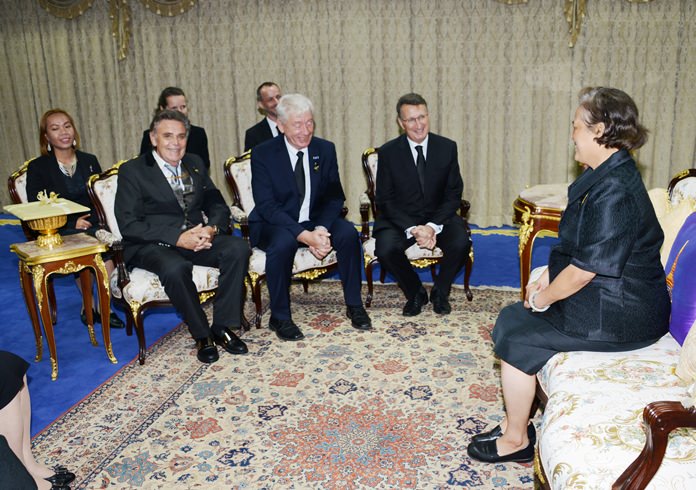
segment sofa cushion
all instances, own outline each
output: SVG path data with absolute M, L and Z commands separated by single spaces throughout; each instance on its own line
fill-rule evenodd
M 661 250 L 661 262 L 666 269 L 668 259 L 675 240 L 684 222 L 688 216 L 696 210 L 696 205 L 693 199 L 684 199 L 674 206 L 670 207 L 668 211 L 660 217 L 658 215 L 658 219 L 664 234 L 664 241 Z
M 680 347 L 669 333 L 656 343 L 643 349 L 621 353 L 572 352 L 556 354 L 537 375 L 541 386 L 548 398 L 539 435 L 539 459 L 552 489 L 584 488 L 589 489 L 608 489 L 619 476 L 640 453 L 646 440 L 642 417 L 644 407 L 655 400 L 682 401 L 688 397 L 687 389 L 673 373 L 679 356 Z M 680 429 L 671 434 L 664 461 L 647 489 L 688 488 L 684 484 L 694 476 L 696 434 L 694 430 Z
M 683 344 L 676 370 L 676 374 L 686 383 L 692 383 L 696 381 L 696 320 L 692 325 L 692 326 Z
M 668 190 L 665 188 L 653 188 L 648 191 L 648 194 L 656 215 L 658 219 L 660 219 L 667 214 L 671 207 L 670 202 Z
M 672 305 L 670 324 L 670 331 L 676 340 L 682 345 L 691 327 L 696 319 L 696 275 L 696 213 L 692 213 L 685 221 L 675 239 L 666 265 L 667 283 L 671 293 Z

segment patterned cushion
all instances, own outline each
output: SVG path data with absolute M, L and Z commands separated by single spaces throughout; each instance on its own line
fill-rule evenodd
M 434 250 L 430 250 L 421 248 L 415 243 L 406 250 L 406 257 L 411 261 L 428 258 L 440 258 L 444 255 L 438 246 Z M 376 242 L 375 238 L 372 237 L 363 243 L 363 250 L 366 255 L 371 258 L 376 258 L 375 247 Z
M 334 249 L 322 260 L 317 259 L 306 247 L 301 247 L 296 253 L 293 263 L 292 274 L 294 274 L 317 268 L 328 266 L 337 263 L 337 257 Z M 265 273 L 266 255 L 264 251 L 257 248 L 253 248 L 249 264 L 249 272 L 261 275 Z
M 683 199 L 687 198 L 696 199 L 696 178 L 690 177 L 683 179 L 676 184 L 672 191 L 672 198 L 671 200 L 673 204 L 677 204 Z
M 548 396 L 548 403 L 544 412 L 539 442 L 540 459 L 546 475 L 551 479 L 550 486 L 554 489 L 581 488 L 593 489 L 608 488 L 642 450 L 645 440 L 642 418 L 643 408 L 652 401 L 663 400 L 681 401 L 688 396 L 687 390 L 673 372 L 679 356 L 679 345 L 669 333 L 655 344 L 639 350 L 622 353 L 602 353 L 582 352 L 560 353 L 553 357 L 537 375 L 542 388 Z M 682 429 L 672 432 L 664 461 L 647 489 L 687 488 L 684 483 L 693 480 L 696 461 L 696 431 Z
M 241 202 L 241 206 L 248 217 L 255 205 L 251 185 L 251 163 L 249 159 L 231 164 L 229 168 L 231 173 L 238 188 Z
M 27 183 L 27 172 L 24 172 L 16 178 L 14 182 L 16 191 L 19 196 L 22 203 L 28 202 L 26 187 Z
M 679 343 L 683 343 L 696 317 L 696 263 L 696 213 L 692 213 L 683 224 L 674 242 L 666 267 L 668 288 L 670 288 L 672 300 L 672 306 L 670 322 L 670 332 Z
M 666 188 L 653 188 L 648 191 L 648 194 L 658 220 L 667 214 L 671 207 L 669 196 L 668 192 Z
M 170 301 L 157 275 L 149 271 L 139 268 L 135 268 L 130 274 L 130 281 L 126 286 L 122 292 L 118 286 L 118 275 L 116 270 L 111 274 L 110 283 L 112 295 L 117 298 L 122 298 L 129 303 L 135 302 L 142 304 L 152 301 Z M 219 272 L 217 268 L 193 265 L 193 279 L 198 292 L 212 290 L 217 288 Z
M 689 199 L 684 199 L 675 206 L 671 206 L 667 212 L 661 217 L 657 217 L 664 234 L 664 241 L 661 250 L 661 263 L 666 267 L 672 247 L 678 233 L 687 217 L 696 210 L 696 201 Z
M 93 189 L 100 202 L 101 202 L 106 214 L 107 224 L 111 232 L 120 239 L 122 238 L 114 212 L 113 213 L 117 187 L 117 173 L 108 178 L 95 181 L 93 185 Z
M 686 383 L 693 383 L 696 379 L 696 320 L 691 327 L 681 349 L 679 360 L 676 370 L 676 374 Z

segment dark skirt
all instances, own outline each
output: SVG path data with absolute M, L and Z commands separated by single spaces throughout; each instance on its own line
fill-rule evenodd
M 6 351 L 0 351 L 0 410 L 7 405 L 14 399 L 21 389 L 23 385 L 23 378 L 30 365 L 23 359 L 16 355 Z
M 522 302 L 518 302 L 502 309 L 497 319 L 492 335 L 496 355 L 509 364 L 530 375 L 536 374 L 555 353 L 578 351 L 611 352 L 629 351 L 645 347 L 654 343 L 657 339 L 638 342 L 618 342 L 594 341 L 570 336 L 558 330 L 549 322 L 539 315 L 524 307 Z

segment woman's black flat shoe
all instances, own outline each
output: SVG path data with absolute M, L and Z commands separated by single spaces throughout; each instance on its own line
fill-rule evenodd
M 471 442 L 477 442 L 495 440 L 504 434 L 499 424 L 491 430 L 475 435 L 471 438 Z M 529 424 L 527 428 L 527 434 L 530 441 L 532 445 L 536 445 L 536 433 L 535 428 L 533 424 Z
M 51 490 L 70 490 L 69 484 L 75 480 L 75 474 L 68 471 L 65 467 L 61 466 L 57 466 L 52 469 L 56 472 L 54 475 L 48 478 L 44 478 L 48 481 L 52 484 Z
M 124 322 L 112 311 L 109 318 L 110 320 L 110 328 L 116 329 L 120 329 L 125 328 Z M 101 318 L 100 313 L 93 309 L 93 319 L 95 324 L 101 323 Z M 80 316 L 82 323 L 87 327 L 87 320 L 86 315 L 84 310 L 82 310 Z
M 530 442 L 527 447 L 513 453 L 501 456 L 497 452 L 496 439 L 469 443 L 467 451 L 470 458 L 487 463 L 495 463 L 510 462 L 527 463 L 533 461 L 534 457 L 534 444 Z

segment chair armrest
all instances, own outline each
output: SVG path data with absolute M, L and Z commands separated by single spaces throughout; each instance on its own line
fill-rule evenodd
M 366 192 L 363 192 L 360 197 L 360 208 L 359 208 L 361 219 L 361 227 L 360 238 L 362 242 L 366 241 L 370 238 L 369 219 L 370 210 L 371 206 L 371 202 Z
M 117 281 L 120 289 L 122 290 L 130 281 L 130 277 L 123 258 L 123 245 L 121 241 L 117 236 L 106 230 L 100 228 L 95 234 L 95 236 L 99 241 L 108 245 L 113 255 L 112 258 L 118 277 Z
M 239 224 L 242 234 L 243 238 L 248 241 L 250 236 L 248 222 L 248 216 L 240 207 L 233 205 L 230 207 L 232 219 L 235 222 Z
M 657 401 L 649 403 L 644 409 L 643 414 L 646 432 L 646 440 L 643 450 L 633 463 L 625 470 L 612 486 L 613 490 L 626 490 L 636 488 L 645 488 L 651 480 L 661 465 L 666 450 L 670 432 L 678 428 L 686 427 L 691 428 L 696 428 L 696 407 L 686 408 L 681 402 L 673 401 Z

